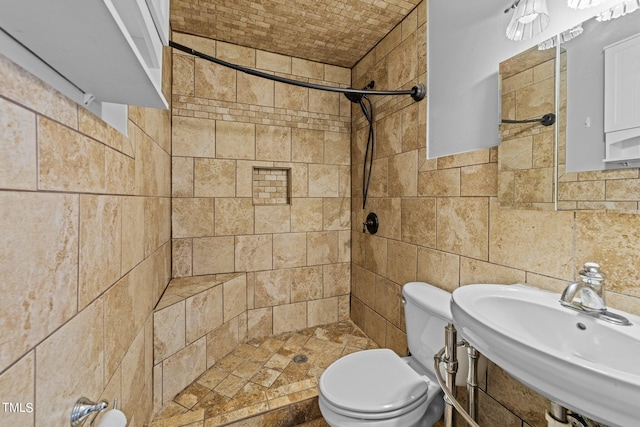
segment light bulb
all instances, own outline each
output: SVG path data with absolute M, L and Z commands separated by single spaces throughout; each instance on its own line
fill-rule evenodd
M 518 23 L 519 22 L 523 24 L 527 24 L 532 22 L 537 18 L 539 14 L 537 13 L 530 13 L 532 14 L 525 15 L 518 19 Z

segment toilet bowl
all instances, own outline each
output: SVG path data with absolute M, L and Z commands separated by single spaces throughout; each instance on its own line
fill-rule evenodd
M 390 349 L 375 349 L 356 352 L 338 359 L 325 370 L 319 379 L 319 406 L 325 420 L 331 427 L 371 426 L 382 427 L 430 427 L 441 418 L 444 408 L 443 393 L 437 382 L 433 368 L 433 357 L 444 345 L 444 326 L 451 321 L 450 304 L 451 294 L 426 283 L 412 282 L 406 284 L 402 291 L 405 303 L 405 315 L 409 348 L 411 356 L 402 358 Z M 468 364 L 465 358 L 459 358 L 459 369 L 456 384 L 464 386 Z M 486 368 L 486 359 L 482 359 L 478 369 L 480 376 Z
M 375 349 L 356 352 L 339 359 L 324 372 L 320 379 L 319 405 L 326 422 L 331 426 L 350 426 L 363 425 L 385 427 L 430 426 L 441 417 L 443 406 L 442 391 L 435 380 L 424 373 L 421 374 L 409 365 L 409 361 L 399 357 L 390 349 Z

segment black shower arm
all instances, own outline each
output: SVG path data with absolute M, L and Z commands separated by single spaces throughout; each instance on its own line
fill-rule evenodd
M 426 95 L 426 88 L 424 84 L 419 84 L 408 90 L 389 91 L 379 90 L 372 90 L 335 87 L 315 84 L 286 78 L 262 72 L 224 61 L 175 42 L 169 40 L 169 46 L 202 59 L 252 75 L 268 79 L 282 83 L 295 85 L 307 88 L 347 94 L 386 95 L 409 95 L 416 101 L 421 101 Z

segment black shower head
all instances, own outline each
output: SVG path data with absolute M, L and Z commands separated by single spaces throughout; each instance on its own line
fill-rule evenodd
M 357 104 L 361 102 L 362 99 L 365 94 L 362 93 L 346 92 L 345 95 L 350 101 Z M 375 85 L 375 81 L 371 81 L 370 83 L 365 86 L 362 90 L 364 91 L 368 89 L 372 89 Z
M 354 103 L 358 103 L 362 100 L 363 94 L 357 93 L 345 93 L 345 95 L 350 101 Z

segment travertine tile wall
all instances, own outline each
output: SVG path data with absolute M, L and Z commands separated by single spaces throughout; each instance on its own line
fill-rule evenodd
M 426 161 L 426 103 L 400 98 L 374 97 L 376 118 L 377 143 L 367 209 L 362 210 L 361 179 L 367 128 L 361 112 L 354 108 L 352 125 L 352 255 L 351 318 L 375 341 L 402 354 L 406 354 L 406 339 L 402 305 L 398 297 L 403 283 L 413 280 L 426 281 L 448 291 L 469 283 L 526 283 L 560 292 L 585 261 L 599 261 L 608 275 L 607 304 L 636 314 L 640 313 L 640 272 L 636 267 L 640 249 L 640 216 L 631 214 L 513 210 L 499 207 L 497 201 L 497 149 L 486 149 Z M 360 87 L 374 79 L 378 88 L 409 88 L 417 83 L 426 81 L 426 2 L 424 2 L 353 68 L 352 75 L 353 87 Z M 494 365 L 490 365 L 480 401 L 481 426 L 544 426 L 545 399 L 515 381 Z M 361 225 L 369 211 L 375 211 L 381 217 L 378 235 L 362 234 Z
M 185 277 L 172 280 L 155 309 L 153 324 L 154 350 L 153 354 L 154 364 L 154 411 L 165 405 L 206 370 L 240 345 L 238 340 L 239 316 L 246 316 L 246 273 L 241 273 Z
M 173 208 L 173 277 L 182 277 L 233 272 L 247 272 L 246 312 L 239 316 L 236 341 L 295 330 L 348 318 L 350 281 L 350 132 L 351 108 L 347 99 L 339 94 L 291 86 L 256 77 L 174 51 L 173 113 Z M 224 60 L 282 76 L 320 84 L 350 86 L 350 70 L 174 32 L 175 41 Z M 254 167 L 289 169 L 290 201 L 284 204 L 264 205 L 254 203 Z M 216 363 L 212 357 L 207 366 Z
M 152 378 L 153 356 L 152 310 L 170 279 L 170 194 L 171 140 L 169 111 L 129 108 L 129 137 L 125 137 L 0 55 L 0 232 L 2 239 L 0 250 L 0 401 L 20 405 L 15 412 L 4 405 L 0 410 L 0 426 L 68 426 L 71 410 L 78 397 L 118 399 L 132 426 L 143 426 L 149 419 L 152 409 Z M 165 55 L 165 94 L 169 93 L 171 55 Z

